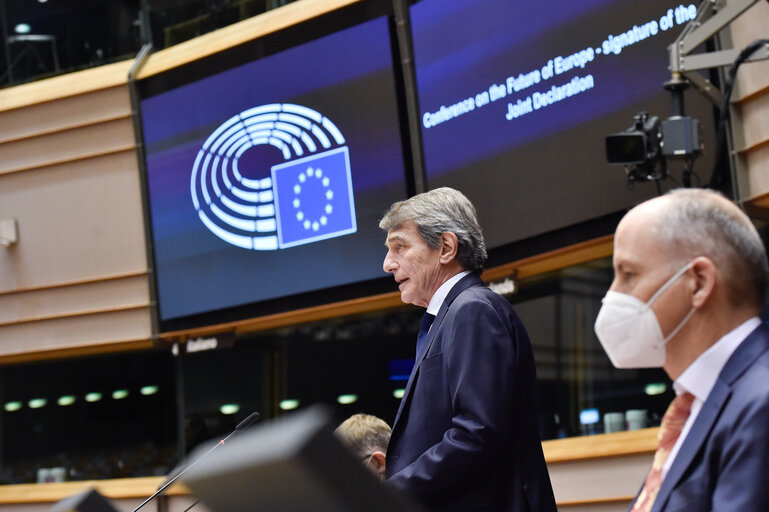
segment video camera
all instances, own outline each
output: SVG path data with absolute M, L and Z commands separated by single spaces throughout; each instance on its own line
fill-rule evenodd
M 698 119 L 687 116 L 672 116 L 660 123 L 659 118 L 644 111 L 634 114 L 634 124 L 625 131 L 607 136 L 605 140 L 607 161 L 612 164 L 624 165 L 629 183 L 640 181 L 661 180 L 667 176 L 667 158 L 685 159 L 690 162 L 702 152 L 701 129 Z

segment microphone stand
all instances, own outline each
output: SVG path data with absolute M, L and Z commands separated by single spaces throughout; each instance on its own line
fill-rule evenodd
M 172 484 L 191 468 L 207 456 L 217 448 L 225 444 L 225 441 L 238 432 L 244 429 L 260 418 L 260 414 L 258 412 L 254 412 L 238 424 L 232 432 L 213 446 L 196 460 L 162 486 L 154 493 L 131 512 L 136 512 L 148 503 Z M 192 506 L 198 503 L 196 502 Z

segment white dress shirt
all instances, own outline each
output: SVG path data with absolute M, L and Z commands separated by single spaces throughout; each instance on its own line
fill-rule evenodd
M 663 466 L 662 473 L 663 481 L 708 396 L 712 390 L 718 377 L 728 360 L 750 333 L 762 323 L 758 317 L 753 317 L 725 335 L 695 360 L 679 377 L 673 384 L 677 396 L 688 391 L 695 397 L 692 403 L 690 414 L 675 445 Z
M 453 288 L 455 284 L 465 276 L 471 272 L 469 271 L 463 271 L 453 276 L 441 285 L 431 298 L 428 305 L 426 312 L 435 316 L 436 316 L 451 289 Z

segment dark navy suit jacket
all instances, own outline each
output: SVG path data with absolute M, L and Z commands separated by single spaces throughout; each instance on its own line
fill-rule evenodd
M 664 480 L 651 511 L 715 511 L 764 512 L 769 510 L 769 328 L 763 323 L 745 339 L 725 365 L 671 466 Z
M 425 343 L 427 348 L 418 359 L 410 377 L 394 423 L 387 455 L 386 469 L 390 484 L 408 493 L 430 509 L 443 512 L 480 510 L 495 511 L 556 511 L 555 503 L 538 433 L 536 406 L 536 378 L 532 349 L 525 329 L 507 301 L 487 288 L 476 274 L 468 274 L 452 288 L 437 315 Z

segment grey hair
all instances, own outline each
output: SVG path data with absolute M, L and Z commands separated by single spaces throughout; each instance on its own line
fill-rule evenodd
M 678 268 L 699 256 L 706 256 L 714 263 L 725 280 L 729 299 L 736 305 L 750 305 L 762 309 L 769 276 L 766 251 L 758 233 L 751 221 L 736 205 L 717 192 L 703 189 L 676 189 L 664 196 L 669 200 L 651 233 L 665 253 L 671 257 L 671 264 Z
M 455 189 L 444 187 L 416 195 L 406 200 L 394 203 L 378 224 L 385 231 L 401 228 L 408 221 L 414 221 L 422 238 L 430 248 L 436 249 L 440 247 L 440 238 L 443 233 L 451 232 L 458 238 L 458 247 L 456 259 L 466 270 L 481 270 L 487 258 L 486 246 L 474 206 L 465 195 Z

